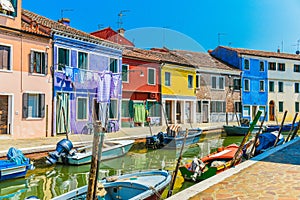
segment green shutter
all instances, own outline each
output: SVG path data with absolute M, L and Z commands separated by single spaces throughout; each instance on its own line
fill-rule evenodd
M 49 74 L 48 73 L 48 53 L 44 53 L 44 63 L 45 75 Z
M 22 106 L 23 104 L 23 108 L 22 111 L 23 109 L 22 114 L 23 118 L 27 118 L 28 116 L 28 93 L 23 93 L 23 102 Z
M 40 118 L 44 118 L 45 116 L 45 94 L 39 94 L 39 116 Z
M 29 72 L 32 73 L 33 73 L 34 69 L 34 51 L 31 50 L 30 57 L 30 65 Z

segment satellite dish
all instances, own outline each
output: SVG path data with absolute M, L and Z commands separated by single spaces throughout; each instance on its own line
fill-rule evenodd
M 299 49 L 298 51 L 297 49 L 296 54 L 299 55 L 300 53 Z

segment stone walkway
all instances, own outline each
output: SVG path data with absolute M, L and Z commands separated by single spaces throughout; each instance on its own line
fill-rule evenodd
M 300 200 L 300 137 L 266 152 L 250 160 L 244 162 L 235 167 L 197 184 L 177 194 L 168 199 L 173 200 L 183 199 L 196 200 L 251 200 L 255 199 L 260 200 Z

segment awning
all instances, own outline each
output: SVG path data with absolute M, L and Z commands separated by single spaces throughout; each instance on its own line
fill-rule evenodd
M 3 10 L 12 11 L 10 12 L 15 12 L 15 10 L 12 4 L 9 0 L 0 0 L 0 4 Z

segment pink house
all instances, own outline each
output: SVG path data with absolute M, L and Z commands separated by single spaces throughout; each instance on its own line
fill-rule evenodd
M 52 78 L 50 69 L 52 57 L 50 30 L 22 15 L 21 0 L 11 2 L 10 6 L 4 7 L 0 6 L 0 138 L 23 138 L 46 137 L 51 135 L 52 119 Z

